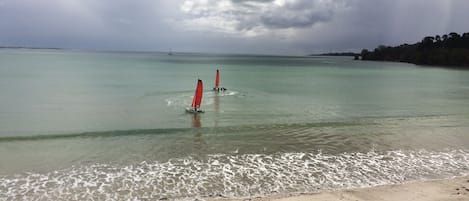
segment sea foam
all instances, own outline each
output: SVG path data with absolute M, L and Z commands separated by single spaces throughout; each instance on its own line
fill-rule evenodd
M 465 150 L 452 150 L 440 152 L 423 150 L 413 151 L 396 150 L 387 152 L 345 153 L 335 155 L 318 153 L 294 153 L 229 155 L 225 154 L 210 155 L 206 158 L 201 160 L 190 157 L 174 159 L 164 162 L 155 161 L 151 162 L 144 161 L 138 164 L 123 166 L 108 164 L 97 164 L 54 171 L 45 174 L 31 173 L 0 177 L 0 200 L 97 200 L 157 199 L 166 198 L 180 200 L 197 197 L 202 198 L 217 196 L 230 197 L 243 197 L 260 196 L 277 193 L 304 192 L 315 192 L 325 190 L 355 188 L 419 180 L 443 178 L 463 175 L 469 172 L 469 152 Z

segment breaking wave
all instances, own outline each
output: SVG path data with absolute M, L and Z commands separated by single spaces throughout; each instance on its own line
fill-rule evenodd
M 324 190 L 365 187 L 378 185 L 399 183 L 416 180 L 444 178 L 467 174 L 469 170 L 469 152 L 465 150 L 455 150 L 440 152 L 423 150 L 415 151 L 407 151 L 398 150 L 379 153 L 374 151 L 363 153 L 344 153 L 337 155 L 319 153 L 282 153 L 269 155 L 263 154 L 254 154 L 232 155 L 223 154 L 211 155 L 203 159 L 198 159 L 191 157 L 172 159 L 166 162 L 142 162 L 138 164 L 125 166 L 117 166 L 110 164 L 97 164 L 55 171 L 43 174 L 35 173 L 26 173 L 18 175 L 0 177 L 0 199 L 38 200 L 90 200 L 94 199 L 105 200 L 150 199 L 178 199 L 216 197 L 242 197 L 261 196 L 278 193 L 303 192 L 315 192 Z

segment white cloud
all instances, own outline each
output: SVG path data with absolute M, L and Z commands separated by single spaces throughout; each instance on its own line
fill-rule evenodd
M 335 13 L 346 7 L 344 0 L 185 0 L 179 8 L 186 15 L 181 21 L 185 29 L 236 34 L 243 36 L 255 36 L 267 34 L 274 30 L 277 35 L 291 34 L 292 30 L 311 27 L 315 24 L 321 22 L 326 22 L 332 19 Z

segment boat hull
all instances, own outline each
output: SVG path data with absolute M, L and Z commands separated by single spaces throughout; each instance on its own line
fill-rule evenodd
M 218 91 L 216 92 L 222 91 L 226 91 L 227 89 L 223 87 L 220 88 L 216 89 L 218 88 L 213 88 L 213 91 Z
M 195 110 L 192 108 L 187 108 L 185 109 L 186 113 L 194 113 L 192 114 L 200 113 L 204 113 L 204 111 L 202 110 Z

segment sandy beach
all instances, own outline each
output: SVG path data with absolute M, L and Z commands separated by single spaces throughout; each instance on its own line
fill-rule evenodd
M 307 194 L 273 195 L 275 196 L 260 198 L 262 197 L 239 199 L 229 199 L 223 198 L 210 200 L 225 201 L 250 200 L 255 201 L 265 201 L 269 200 L 280 201 L 469 201 L 469 176 L 450 179 L 426 181 L 420 182 L 415 182 L 393 185 L 388 185 L 366 188 L 326 192 Z

